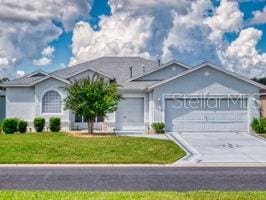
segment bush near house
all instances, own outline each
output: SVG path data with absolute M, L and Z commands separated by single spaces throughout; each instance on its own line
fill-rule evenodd
M 8 119 L 4 119 L 2 122 L 2 129 L 4 133 L 8 134 L 12 134 L 16 132 L 17 132 L 18 119 L 16 118 L 6 118 Z
M 61 119 L 57 117 L 51 117 L 49 120 L 50 128 L 49 126 L 50 130 L 50 131 L 55 132 L 59 132 L 61 128 Z
M 252 128 L 255 132 L 260 133 L 266 133 L 266 118 L 254 118 L 252 122 Z
M 155 132 L 155 133 L 160 134 L 166 133 L 165 132 L 165 124 L 162 122 L 157 122 L 155 123 L 154 123 L 151 125 L 153 129 Z
M 34 119 L 34 127 L 37 133 L 38 132 L 42 132 L 44 128 L 45 124 L 45 119 L 41 117 L 38 117 Z
M 19 119 L 17 125 L 17 130 L 21 133 L 25 133 L 27 130 L 27 125 L 28 125 L 26 121 L 24 120 Z

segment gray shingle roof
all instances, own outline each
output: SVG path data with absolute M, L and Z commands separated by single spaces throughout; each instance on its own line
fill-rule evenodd
M 154 61 L 138 57 L 102 57 L 97 59 L 82 63 L 77 65 L 53 72 L 52 74 L 54 74 L 58 76 L 63 78 L 67 78 L 71 75 L 83 70 L 87 69 L 93 69 L 99 72 L 102 72 L 107 74 L 113 77 L 117 80 L 118 84 L 130 78 L 130 67 L 133 67 L 133 76 L 136 76 L 142 73 L 143 73 L 143 67 L 144 65 L 146 71 L 156 67 L 158 67 L 158 63 Z
M 94 70 L 94 71 L 108 75 L 111 77 L 114 77 L 119 84 L 124 85 L 123 82 L 131 78 L 130 75 L 130 67 L 134 68 L 132 72 L 133 77 L 139 75 L 143 73 L 143 67 L 147 71 L 152 69 L 158 67 L 158 62 L 139 57 L 102 57 L 97 59 L 89 61 L 70 67 L 69 67 L 52 72 L 50 75 L 54 75 L 63 79 L 68 79 L 70 76 L 88 69 Z M 44 77 L 29 77 L 25 76 L 8 82 L 8 83 L 4 84 L 10 86 L 15 85 L 29 85 Z M 135 83 L 136 86 L 142 87 L 143 83 Z M 129 87 L 130 83 L 126 83 L 125 86 Z
M 121 86 L 122 86 L 124 90 L 136 90 L 140 91 L 139 90 L 143 91 L 144 90 L 148 87 L 158 83 L 161 81 L 136 81 L 128 82 L 126 81 L 122 83 Z
M 9 81 L 2 84 L 4 86 L 11 86 L 15 85 L 14 86 L 18 85 L 25 86 L 30 85 L 35 82 L 43 78 L 43 76 L 37 76 L 29 77 L 23 76 L 25 77 L 18 78 L 14 80 Z

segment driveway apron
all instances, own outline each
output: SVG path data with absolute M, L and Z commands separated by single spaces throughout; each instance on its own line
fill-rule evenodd
M 186 156 L 185 158 L 180 160 L 179 162 L 198 163 L 266 163 L 266 141 L 262 139 L 247 133 L 225 132 L 182 132 L 178 133 L 169 133 L 172 139 L 173 139 L 187 150 L 188 154 L 192 154 L 190 156 Z

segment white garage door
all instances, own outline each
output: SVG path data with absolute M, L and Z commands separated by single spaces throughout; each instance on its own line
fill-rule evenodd
M 116 129 L 119 131 L 144 130 L 144 98 L 142 97 L 131 97 L 129 98 L 125 98 L 120 102 L 118 106 L 118 110 L 116 112 Z
M 218 99 L 200 99 L 196 100 L 188 99 L 183 99 L 173 100 L 167 99 L 165 102 L 165 115 L 166 131 L 241 131 L 247 131 L 248 124 L 247 115 L 247 100 L 240 100 Z

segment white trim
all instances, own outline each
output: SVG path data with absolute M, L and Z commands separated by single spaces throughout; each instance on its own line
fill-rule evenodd
M 224 73 L 236 78 L 243 81 L 253 85 L 257 87 L 262 89 L 266 89 L 266 86 L 251 80 L 240 75 L 234 73 L 230 71 L 226 70 L 222 68 L 207 62 L 186 71 L 178 75 L 168 79 L 155 84 L 147 88 L 149 90 L 153 89 L 154 88 L 169 82 L 171 81 L 187 75 L 195 71 L 205 67 L 210 67 Z
M 76 72 L 75 73 L 70 75 L 65 78 L 68 79 L 75 76 L 80 74 L 89 70 L 97 74 L 99 74 L 105 76 L 107 78 L 111 79 L 111 80 L 115 79 L 115 78 L 106 73 L 100 71 L 95 69 L 93 69 L 89 67 L 85 68 L 87 69 L 80 70 Z M 70 67 L 74 67 L 76 66 L 72 66 Z
M 48 73 L 42 70 L 37 70 L 31 73 L 26 75 L 26 77 L 31 77 L 35 75 L 40 73 L 46 76 L 48 75 Z
M 45 76 L 45 77 L 30 84 L 30 86 L 33 86 L 37 84 L 50 78 L 54 78 L 55 79 L 63 82 L 67 84 L 69 84 L 71 83 L 67 80 L 66 80 L 54 75 L 47 75 L 49 76 Z
M 247 126 L 248 134 L 250 131 L 251 121 L 250 117 L 251 119 L 251 111 L 250 113 L 251 106 L 250 108 L 251 101 L 249 100 L 251 100 L 250 96 L 247 100 L 247 106 L 248 104 L 247 109 Z
M 182 63 L 176 60 L 172 60 L 174 61 L 171 61 L 160 66 L 155 68 L 153 68 L 144 73 L 134 77 L 128 80 L 129 82 L 145 76 L 157 71 L 165 68 L 173 64 L 176 64 L 186 69 L 187 70 L 192 69 L 187 65 Z
M 152 91 L 148 93 L 149 99 L 149 112 L 148 110 L 149 114 L 148 112 L 149 116 L 149 127 L 153 122 L 154 120 L 153 115 L 154 111 L 152 110 L 154 109 L 153 106 L 153 99 L 154 101 L 153 96 Z
M 62 102 L 63 96 L 63 94 L 58 90 L 53 88 L 49 88 L 49 89 L 44 90 L 44 92 L 42 92 L 40 100 L 40 114 L 45 116 L 48 115 L 63 115 L 63 104 L 61 101 L 61 112 L 59 113 L 44 113 L 43 110 L 43 99 L 44 95 L 48 92 L 53 91 L 57 92 L 60 96 Z
M 64 79 L 54 75 L 49 75 L 45 76 L 42 78 L 30 84 L 26 85 L 22 84 L 23 85 L 18 84 L 20 85 L 6 85 L 2 84 L 2 86 L 0 83 L 0 86 L 5 88 L 10 87 L 32 87 L 41 82 L 46 80 L 50 78 L 54 78 L 54 79 L 58 80 L 67 84 L 70 84 L 70 81 Z

